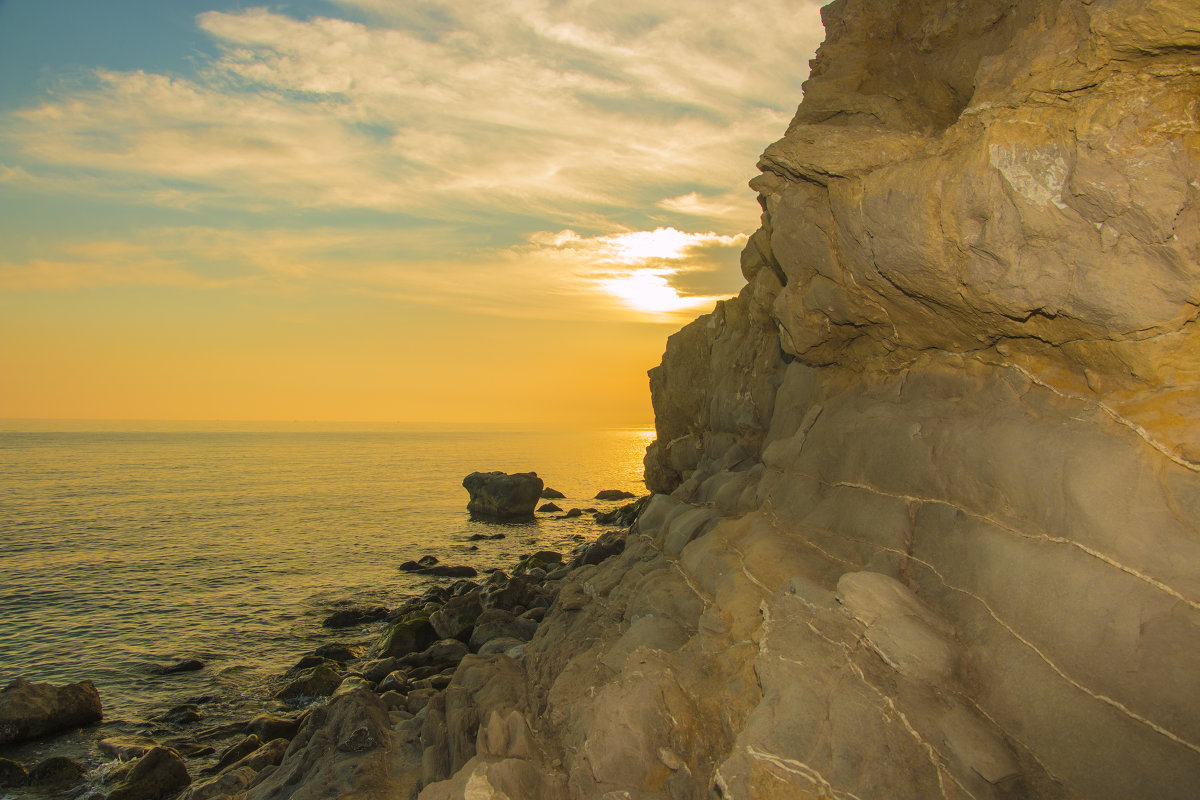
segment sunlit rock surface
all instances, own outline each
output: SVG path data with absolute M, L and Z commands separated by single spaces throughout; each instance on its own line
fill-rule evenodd
M 429 701 L 421 729 L 421 798 L 667 798 L 952 800 L 1194 798 L 1200 783 L 1200 432 L 1198 380 L 1200 5 L 1191 0 L 933 0 L 838 0 L 824 10 L 828 33 L 793 125 L 759 162 L 763 223 L 742 255 L 747 288 L 671 338 L 651 381 L 659 437 L 647 455 L 647 481 L 655 492 L 618 555 L 571 570 L 520 660 L 500 654 L 465 657 L 449 688 Z

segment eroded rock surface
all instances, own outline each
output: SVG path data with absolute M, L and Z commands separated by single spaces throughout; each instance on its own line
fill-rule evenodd
M 89 681 L 57 687 L 47 683 L 33 683 L 18 677 L 0 691 L 0 744 L 7 744 L 40 737 L 66 729 L 83 726 L 100 720 L 102 716 L 101 700 L 95 686 Z
M 463 483 L 469 494 L 468 509 L 473 517 L 498 520 L 528 519 L 533 517 L 534 511 L 543 491 L 543 481 L 534 472 L 509 474 L 498 472 L 474 472 L 464 478 Z

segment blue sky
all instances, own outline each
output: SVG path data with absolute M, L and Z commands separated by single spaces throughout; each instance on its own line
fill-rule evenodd
M 648 0 L 630 8 L 576 0 L 459 3 L 335 0 L 277 3 L 111 0 L 0 0 L 0 370 L 0 416 L 405 419 L 464 417 L 514 421 L 528 410 L 573 408 L 580 418 L 613 409 L 612 419 L 645 419 L 644 372 L 658 359 L 666 333 L 740 287 L 737 254 L 759 213 L 746 184 L 760 150 L 786 130 L 821 31 L 815 3 Z M 549 343 L 559 363 L 584 357 L 622 374 L 621 391 L 590 402 L 562 387 L 532 385 L 536 365 L 523 360 L 503 408 L 449 401 L 469 391 L 470 336 L 517 340 L 517 331 Z M 369 376 L 416 367 L 434 389 L 415 400 L 410 390 Z M 417 342 L 441 325 L 453 329 L 421 352 Z M 365 319 L 375 320 L 365 342 L 346 332 Z M 200 370 L 215 389 L 200 396 L 192 382 Z M 321 402 L 303 388 L 327 382 Z M 149 352 L 170 343 L 175 359 Z M 351 375 L 335 367 L 363 360 Z M 215 326 L 233 338 L 213 339 Z

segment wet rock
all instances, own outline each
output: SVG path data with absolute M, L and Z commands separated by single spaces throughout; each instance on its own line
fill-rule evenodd
M 329 643 L 320 646 L 313 651 L 313 655 L 343 664 L 349 661 L 359 658 L 366 650 L 362 646 L 339 643 Z
M 501 540 L 506 538 L 506 534 L 502 533 L 490 534 L 475 533 L 468 537 L 468 541 L 486 541 Z
M 467 506 L 472 516 L 489 519 L 516 519 L 531 518 L 543 488 L 543 481 L 534 472 L 509 474 L 498 472 L 481 473 L 475 472 L 465 477 L 462 484 L 471 495 Z
M 475 577 L 479 574 L 476 569 L 468 565 L 436 565 L 431 567 L 421 570 L 419 574 L 441 577 L 468 578 Z
M 38 763 L 29 772 L 27 781 L 29 785 L 52 787 L 59 787 L 74 784 L 80 782 L 86 773 L 86 767 L 69 758 L 61 756 L 52 756 Z
M 191 781 L 187 768 L 181 757 L 173 750 L 156 746 L 140 758 L 125 772 L 121 780 L 108 794 L 108 800 L 163 800 L 187 786 Z
M 203 669 L 206 663 L 198 659 L 191 658 L 179 660 L 172 663 L 162 664 L 156 664 L 152 666 L 152 671 L 161 675 L 168 675 L 196 671 Z
M 394 623 L 381 638 L 379 647 L 381 656 L 385 658 L 398 657 L 423 650 L 439 638 L 428 617 L 417 612 L 414 616 Z
M 538 512 L 549 513 L 561 512 L 563 509 L 551 501 L 540 506 L 536 509 Z
M 302 716 L 293 717 L 264 714 L 256 717 L 249 722 L 246 727 L 246 733 L 257 736 L 260 741 L 268 742 L 278 739 L 290 739 L 294 737 L 302 721 Z
M 579 508 L 572 508 L 564 514 L 555 517 L 555 519 L 569 519 L 582 517 L 584 512 Z
M 153 739 L 142 736 L 116 736 L 104 738 L 98 742 L 98 748 L 102 754 L 125 761 L 140 757 L 159 744 Z
M 611 489 L 599 491 L 593 499 L 608 501 L 627 499 L 632 499 L 636 497 L 635 494 L 627 491 Z
M 261 745 L 226 767 L 221 771 L 236 771 L 247 768 L 257 772 L 270 765 L 277 765 L 282 761 L 289 744 L 289 740 L 284 738 L 278 738 Z
M 535 569 L 545 570 L 552 565 L 557 565 L 563 562 L 563 554 L 553 551 L 539 551 L 539 552 L 523 557 L 513 570 L 514 576 L 526 575 Z
M 419 571 L 426 568 L 431 567 L 437 564 L 439 560 L 434 555 L 425 555 L 414 561 L 407 561 L 402 563 L 398 568 L 403 571 Z
M 303 671 L 294 679 L 290 681 L 282 688 L 276 692 L 276 697 L 286 700 L 297 700 L 303 698 L 326 697 L 333 693 L 341 682 L 342 678 L 333 668 L 325 665 L 320 665 Z
M 357 626 L 384 619 L 388 613 L 388 609 L 380 606 L 372 607 L 356 607 L 340 609 L 332 613 L 321 622 L 324 627 L 336 628 Z
M 27 781 L 29 777 L 28 771 L 19 763 L 6 758 L 0 758 L 0 787 L 14 787 L 24 785 Z
M 648 503 L 652 495 L 647 495 L 631 503 L 627 504 L 608 512 L 603 512 L 596 515 L 595 519 L 598 524 L 613 525 L 624 527 L 631 526 Z
M 565 497 L 564 493 L 549 487 L 545 487 L 540 493 L 540 498 L 549 500 L 560 499 Z
M 599 564 L 608 558 L 623 552 L 626 545 L 626 534 L 621 531 L 607 531 L 590 544 L 585 546 L 582 553 L 571 563 L 575 566 Z
M 98 692 L 90 681 L 56 687 L 47 683 L 35 684 L 18 677 L 0 692 L 0 745 L 39 737 L 62 730 L 86 725 L 102 719 L 102 707 Z
M 408 691 L 410 687 L 408 675 L 405 671 L 397 669 L 386 676 L 378 683 L 377 689 L 378 693 L 383 694 L 389 692 L 395 692 L 404 693 Z
M 193 724 L 202 720 L 203 716 L 196 705 L 190 704 L 182 704 L 173 707 L 155 718 L 158 721 L 166 722 L 176 724 Z

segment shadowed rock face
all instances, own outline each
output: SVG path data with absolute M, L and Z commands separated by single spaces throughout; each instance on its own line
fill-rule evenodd
M 473 517 L 498 520 L 527 519 L 532 518 L 544 485 L 542 480 L 534 472 L 509 474 L 498 472 L 475 472 L 464 478 L 462 485 L 468 490 L 470 497 L 467 507 Z
M 786 138 L 768 147 L 755 180 L 764 217 L 741 257 L 746 288 L 670 338 L 662 365 L 650 372 L 658 439 L 646 454 L 647 482 L 654 491 L 619 556 L 572 571 L 523 657 L 528 697 L 516 704 L 538 746 L 509 744 L 498 716 L 461 772 L 428 788 L 423 798 L 468 796 L 468 787 L 522 786 L 528 796 L 675 798 L 1079 798 L 1191 798 L 1200 784 L 1200 497 L 1200 127 L 1200 6 L 1191 0 L 933 0 L 836 0 L 823 11 L 828 35 Z
M 0 745 L 41 737 L 59 731 L 89 724 L 102 719 L 102 709 L 99 694 L 90 680 L 58 687 L 45 683 L 36 684 L 18 677 L 0 692 Z

